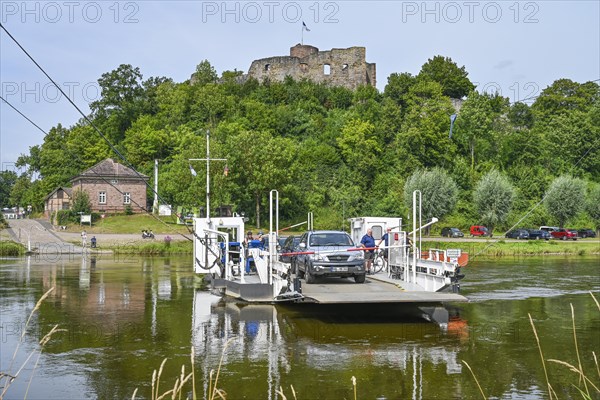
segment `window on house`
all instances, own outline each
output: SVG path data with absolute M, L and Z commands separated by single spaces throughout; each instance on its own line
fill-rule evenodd
M 130 192 L 124 192 L 124 204 L 130 204 L 131 202 Z
M 106 192 L 104 191 L 100 191 L 98 195 L 98 203 L 101 204 L 106 204 Z
M 324 64 L 324 71 L 323 69 L 324 75 L 330 75 L 331 71 L 331 65 L 329 64 Z

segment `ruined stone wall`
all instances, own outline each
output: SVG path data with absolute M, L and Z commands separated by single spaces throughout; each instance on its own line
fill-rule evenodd
M 296 45 L 290 49 L 290 56 L 273 57 L 256 60 L 252 63 L 247 76 L 262 81 L 266 79 L 273 81 L 283 81 L 286 76 L 290 76 L 297 80 L 308 79 L 318 83 L 324 83 L 334 86 L 341 86 L 354 89 L 360 85 L 367 85 L 376 86 L 376 64 L 366 62 L 366 47 L 353 47 L 346 49 L 334 49 L 327 51 L 319 51 L 316 47 L 305 45 Z

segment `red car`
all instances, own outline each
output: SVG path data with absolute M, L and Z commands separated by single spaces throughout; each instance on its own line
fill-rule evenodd
M 577 234 L 563 228 L 558 228 L 560 229 L 551 232 L 552 237 L 556 239 L 567 240 L 577 240 L 578 237 Z
M 470 235 L 473 236 L 487 236 L 491 237 L 492 236 L 487 227 L 483 226 L 479 226 L 475 225 L 470 227 Z

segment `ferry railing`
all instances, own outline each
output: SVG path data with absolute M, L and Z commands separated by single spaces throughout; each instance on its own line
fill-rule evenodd
M 215 234 L 224 238 L 225 242 L 225 263 L 224 261 L 225 269 L 225 279 L 231 279 L 231 275 L 229 265 L 229 256 L 228 252 L 229 246 L 229 237 L 228 233 L 225 233 L 220 231 L 207 228 L 204 228 L 203 231 L 207 233 L 210 233 Z M 205 245 L 207 247 L 206 252 L 208 252 L 208 240 Z

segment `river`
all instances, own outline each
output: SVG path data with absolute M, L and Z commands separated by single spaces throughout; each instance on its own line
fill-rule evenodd
M 398 308 L 373 305 L 371 310 L 360 307 L 328 308 L 303 305 L 287 306 L 245 305 L 225 300 L 200 288 L 188 257 L 150 258 L 105 255 L 101 258 L 27 259 L 0 260 L 0 372 L 12 374 L 25 365 L 6 392 L 5 399 L 9 399 L 46 399 L 129 399 L 137 387 L 137 398 L 151 398 L 153 373 L 167 357 L 160 380 L 160 394 L 172 387 L 184 364 L 186 373 L 190 371 L 193 347 L 197 398 L 208 398 L 211 370 L 213 384 L 222 358 L 217 387 L 225 391 L 228 399 L 284 399 L 277 391 L 281 388 L 287 399 L 355 399 L 376 399 L 443 399 L 482 398 L 475 377 L 486 397 L 502 399 L 529 399 L 548 398 L 545 374 L 528 315 L 534 320 L 545 359 L 558 359 L 578 366 L 577 347 L 585 373 L 597 387 L 600 381 L 592 353 L 600 356 L 600 312 L 590 292 L 600 301 L 600 259 L 579 257 L 517 258 L 473 261 L 465 270 L 461 293 L 471 300 L 467 303 L 450 304 L 440 311 L 450 318 L 440 323 L 405 316 Z M 560 398 L 580 398 L 578 376 L 563 365 L 547 361 L 548 380 Z M 25 333 L 26 322 L 38 299 L 51 288 L 55 288 L 35 312 Z M 55 332 L 40 352 L 40 341 L 56 325 L 65 331 Z M 571 305 L 574 309 L 577 349 L 574 342 Z M 599 398 L 600 394 L 588 386 L 592 398 Z M 191 384 L 185 385 L 184 394 L 191 394 Z

